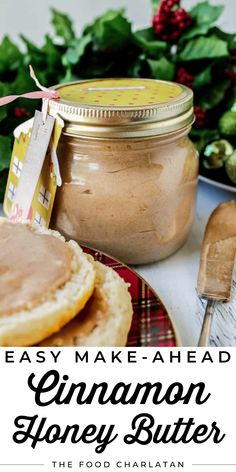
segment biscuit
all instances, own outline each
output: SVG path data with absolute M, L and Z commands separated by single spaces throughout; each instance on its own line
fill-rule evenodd
M 95 272 L 94 267 L 77 243 L 73 241 L 65 242 L 64 238 L 57 232 L 40 227 L 32 226 L 31 229 L 35 234 L 48 235 L 52 237 L 60 238 L 63 243 L 68 245 L 72 253 L 71 262 L 71 271 L 69 280 L 62 286 L 48 294 L 38 303 L 31 307 L 27 306 L 20 310 L 6 315 L 3 312 L 0 317 L 0 346 L 28 346 L 36 344 L 59 330 L 82 310 L 93 292 L 95 280 Z M 4 218 L 0 218 L 0 232 L 1 226 L 7 220 Z M 0 284 L 1 282 L 1 258 L 0 260 Z M 14 231 L 14 225 L 12 225 L 12 231 Z M 14 251 L 14 246 L 11 250 Z
M 95 285 L 95 289 L 91 298 L 87 303 L 84 309 L 70 322 L 66 325 L 57 333 L 40 343 L 40 346 L 81 346 L 94 347 L 125 346 L 127 341 L 128 334 L 131 326 L 133 310 L 132 309 L 131 297 L 128 291 L 128 286 L 120 276 L 111 268 L 104 265 L 99 262 L 94 262 L 94 266 L 96 274 Z

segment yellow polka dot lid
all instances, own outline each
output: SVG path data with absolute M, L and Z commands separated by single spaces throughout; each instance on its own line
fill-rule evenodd
M 160 135 L 174 132 L 191 125 L 193 121 L 193 94 L 190 89 L 177 83 L 147 79 L 118 78 L 112 79 L 103 79 L 82 81 L 59 85 L 54 88 L 59 92 L 60 100 L 50 100 L 50 108 L 56 111 L 66 122 L 65 132 L 82 136 L 101 137 L 136 137 Z

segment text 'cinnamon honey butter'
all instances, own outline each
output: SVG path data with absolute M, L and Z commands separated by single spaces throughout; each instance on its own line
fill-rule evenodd
M 188 136 L 193 120 L 193 95 L 191 90 L 176 83 L 143 79 L 124 79 L 120 78 L 85 81 L 57 86 L 61 99 L 50 101 L 50 110 L 58 113 L 65 120 L 65 127 L 59 144 L 58 153 L 63 184 L 57 191 L 51 226 L 57 229 L 67 237 L 75 239 L 85 245 L 97 248 L 129 263 L 147 263 L 165 258 L 178 249 L 185 241 L 193 221 L 198 169 L 198 158 L 193 145 Z

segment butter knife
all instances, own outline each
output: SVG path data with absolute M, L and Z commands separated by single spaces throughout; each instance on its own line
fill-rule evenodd
M 221 204 L 214 210 L 209 219 L 206 228 L 201 250 L 200 261 L 200 267 L 198 276 L 197 289 L 200 296 L 207 299 L 207 304 L 198 346 L 208 346 L 214 312 L 217 303 L 229 301 L 231 297 L 232 289 L 232 285 L 233 271 L 236 253 L 236 201 L 228 201 Z

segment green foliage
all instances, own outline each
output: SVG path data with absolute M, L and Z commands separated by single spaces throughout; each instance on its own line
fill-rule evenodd
M 182 35 L 175 46 L 159 39 L 151 25 L 147 28 L 134 31 L 123 9 L 110 10 L 86 27 L 81 35 L 76 35 L 72 20 L 67 15 L 52 9 L 52 22 L 54 30 L 54 38 L 46 34 L 41 46 L 36 45 L 24 35 L 20 36 L 23 46 L 22 50 L 6 36 L 0 44 L 0 96 L 23 93 L 35 90 L 35 85 L 29 75 L 28 66 L 32 64 L 41 83 L 47 86 L 74 80 L 101 77 L 148 77 L 165 80 L 175 80 L 177 70 L 184 67 L 194 78 L 192 87 L 195 95 L 195 104 L 207 110 L 207 128 L 194 126 L 192 133 L 192 138 L 201 152 L 210 141 L 222 139 L 222 124 L 219 125 L 220 117 L 231 108 L 235 102 L 234 89 L 225 71 L 236 72 L 232 57 L 236 48 L 236 34 L 223 32 L 215 23 L 223 10 L 223 6 L 213 6 L 205 1 L 194 6 L 190 13 L 192 20 L 192 27 Z M 12 103 L 4 107 L 0 107 L 0 202 L 2 198 L 9 164 L 13 129 L 23 121 L 29 118 L 41 103 L 33 100 L 19 99 L 16 103 Z M 18 107 L 25 108 L 27 113 L 22 117 L 17 117 L 13 110 Z M 153 11 L 157 11 L 160 0 L 152 0 Z M 235 136 L 230 137 L 232 145 L 236 146 Z
M 158 60 L 154 60 L 150 59 L 147 61 L 149 65 L 151 78 L 155 79 L 164 80 L 168 80 L 172 81 L 174 79 L 175 73 L 175 65 L 164 57 L 162 57 L 162 58 Z
M 128 77 L 131 77 L 138 78 L 143 76 L 143 70 L 147 69 L 146 68 L 146 65 L 147 63 L 145 54 L 141 54 L 136 58 L 135 58 L 131 64 L 128 69 L 128 74 L 127 72 Z
M 232 33 L 227 33 L 223 31 L 219 28 L 214 26 L 211 30 L 211 33 L 215 35 L 219 38 L 227 42 L 229 51 L 230 50 L 234 50 L 236 47 L 236 35 Z
M 53 42 L 52 38 L 48 35 L 45 36 L 43 45 L 41 48 L 35 45 L 31 42 L 23 35 L 20 36 L 25 45 L 26 49 L 26 53 L 24 56 L 24 76 L 28 75 L 25 86 L 35 89 L 35 85 L 32 80 L 29 76 L 27 67 L 30 63 L 36 71 L 39 79 L 42 83 L 46 85 L 58 82 L 58 78 L 64 74 L 62 62 L 62 56 L 64 52 L 64 47 L 58 45 Z
M 140 47 L 145 54 L 150 57 L 157 58 L 163 56 L 164 53 L 169 50 L 169 44 L 163 41 L 158 41 L 155 34 L 153 30 L 153 28 L 148 28 L 146 29 L 140 30 L 134 33 L 134 39 L 138 47 Z
M 194 38 L 198 36 L 203 36 L 207 35 L 210 30 L 211 30 L 212 26 L 221 14 L 224 8 L 222 5 L 216 6 L 212 6 L 206 1 L 195 5 L 190 12 L 191 17 L 193 22 L 193 26 L 186 32 L 181 36 L 180 42 L 183 43 L 183 42 Z
M 71 42 L 75 37 L 75 33 L 73 27 L 72 21 L 67 14 L 62 14 L 53 8 L 51 9 L 52 15 L 52 23 L 54 27 L 56 36 L 57 36 L 62 39 L 65 44 L 67 44 Z
M 7 112 L 6 107 L 0 107 L 0 122 L 4 120 L 7 116 Z M 7 93 L 7 88 L 4 84 L 0 82 L 0 97 L 6 95 Z
M 5 108 L 0 108 L 0 122 L 4 120 L 7 116 L 7 112 Z
M 198 104 L 203 108 L 207 110 L 211 110 L 220 105 L 225 99 L 227 90 L 229 90 L 230 86 L 230 84 L 229 80 L 225 79 L 218 83 L 217 88 L 215 87 L 208 87 L 203 90 L 202 90 L 200 94 L 198 94 Z
M 0 202 L 2 202 L 4 198 L 5 190 L 7 182 L 8 171 L 2 171 L 0 174 Z
M 203 69 L 196 77 L 193 83 L 193 87 L 196 89 L 200 89 L 211 83 L 212 77 L 212 64 L 210 64 L 210 65 Z
M 184 62 L 186 61 L 190 61 L 208 59 L 225 57 L 229 56 L 228 46 L 227 42 L 222 40 L 215 35 L 208 36 L 210 37 L 205 37 L 201 36 L 195 39 L 188 41 L 183 48 L 179 53 L 178 57 L 180 61 Z
M 92 41 L 92 34 L 88 34 L 78 39 L 74 39 L 70 46 L 65 53 L 62 58 L 62 62 L 65 67 L 71 66 L 76 64 L 78 65 L 80 60 L 83 56 L 85 54 L 86 48 Z
M 199 36 L 203 36 L 207 34 L 211 28 L 212 25 L 210 24 L 203 24 L 201 25 L 196 25 L 182 35 L 180 39 L 180 45 L 188 40 L 189 40 Z
M 94 46 L 98 49 L 104 49 L 108 48 L 117 51 L 126 48 L 132 40 L 131 24 L 124 16 L 124 10 L 122 9 L 120 10 L 110 10 L 106 12 L 106 14 L 96 19 L 94 23 L 85 29 L 84 34 L 88 34 L 90 33 L 94 41 Z
M 157 11 L 160 4 L 161 0 L 151 0 L 153 12 L 155 13 Z
M 191 17 L 195 22 L 198 25 L 207 24 L 211 24 L 215 22 L 220 16 L 224 10 L 224 6 L 222 5 L 214 6 L 209 4 L 208 1 L 204 1 L 194 6 L 190 12 Z
M 0 45 L 0 78 L 3 73 L 5 75 L 6 71 L 10 71 L 8 72 L 14 71 L 18 69 L 22 63 L 23 57 L 22 59 L 22 54 L 16 45 L 10 40 L 8 36 L 5 36 L 2 41 Z
M 200 153 L 201 153 L 209 142 L 219 139 L 220 137 L 219 131 L 216 129 L 204 128 L 200 128 L 194 127 L 191 132 L 191 136 L 190 134 L 192 140 L 195 144 L 199 152 Z
M 0 136 L 0 172 L 4 170 L 9 168 L 10 161 L 11 155 L 11 139 L 8 137 L 4 136 Z

